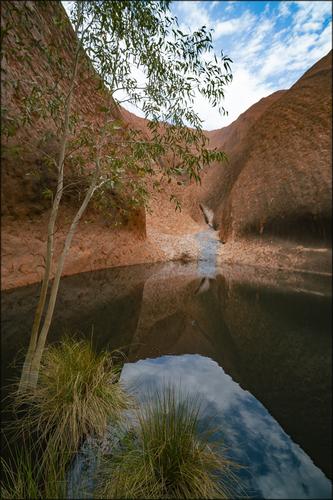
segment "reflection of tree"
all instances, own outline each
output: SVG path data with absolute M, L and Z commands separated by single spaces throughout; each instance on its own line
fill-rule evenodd
M 130 344 L 128 352 L 129 360 L 153 358 L 167 354 L 201 354 L 215 360 L 234 380 L 260 400 L 286 431 L 315 461 L 326 473 L 330 475 L 330 392 L 331 374 L 330 299 L 325 297 L 282 291 L 280 286 L 274 290 L 264 286 L 241 283 L 239 276 L 235 279 L 217 276 L 215 280 L 209 280 L 209 288 L 201 293 L 196 293 L 202 280 L 196 276 L 195 266 L 158 265 L 143 271 L 139 266 L 131 269 L 100 271 L 94 273 L 69 277 L 64 280 L 60 298 L 61 307 L 56 312 L 54 329 L 51 333 L 51 341 L 61 334 L 62 325 L 81 330 L 89 337 L 94 322 L 94 340 L 99 348 L 109 343 L 111 349 Z M 6 359 L 13 358 L 18 345 L 24 345 L 24 331 L 21 326 L 29 323 L 33 313 L 34 301 L 31 297 L 32 286 L 3 294 L 3 311 L 8 322 L 3 326 L 3 366 L 7 365 Z M 77 295 L 83 293 L 78 307 Z M 312 281 L 308 285 L 311 289 L 315 286 Z M 305 282 L 301 288 L 308 288 Z

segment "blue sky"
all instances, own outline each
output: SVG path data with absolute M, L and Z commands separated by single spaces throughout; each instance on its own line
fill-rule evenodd
M 288 88 L 310 67 L 331 49 L 332 25 L 332 2 L 326 1 L 177 1 L 172 3 L 172 10 L 184 27 L 192 30 L 204 25 L 214 29 L 213 39 L 215 51 L 218 52 L 222 49 L 234 61 L 232 66 L 234 79 L 231 85 L 227 88 L 224 105 L 230 114 L 226 117 L 220 116 L 216 110 L 209 108 L 206 102 L 199 97 L 196 102 L 196 108 L 204 122 L 204 128 L 209 130 L 226 126 L 257 101 L 277 90 Z
M 203 25 L 214 29 L 213 40 L 215 52 L 219 53 L 222 49 L 232 60 L 233 82 L 226 88 L 224 106 L 229 116 L 221 116 L 215 108 L 211 108 L 203 97 L 197 96 L 194 107 L 203 121 L 203 127 L 207 130 L 217 129 L 229 124 L 256 102 L 277 90 L 288 88 L 300 78 L 304 72 L 331 50 L 332 24 L 332 3 L 328 1 L 247 1 L 239 0 L 199 1 L 188 0 L 171 2 L 171 12 L 177 16 L 183 31 L 195 30 Z M 125 102 L 124 107 L 140 116 L 144 116 L 141 110 Z M 139 82 L 144 80 L 144 74 L 139 70 L 133 74 Z M 63 2 L 66 9 L 71 2 Z

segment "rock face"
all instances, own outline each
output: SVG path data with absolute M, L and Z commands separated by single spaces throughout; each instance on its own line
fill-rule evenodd
M 37 92 L 36 101 L 42 102 L 42 96 L 53 83 L 64 94 L 68 93 L 76 46 L 76 37 L 63 8 L 59 2 L 3 1 L 1 12 L 2 25 L 5 32 L 3 44 L 2 78 L 2 105 L 6 111 L 4 118 L 2 183 L 2 215 L 23 216 L 40 214 L 49 208 L 50 202 L 40 195 L 47 185 L 53 186 L 56 180 L 55 168 L 46 162 L 44 151 L 50 160 L 57 159 L 59 134 L 56 129 L 56 125 L 50 116 L 42 118 L 37 115 L 35 106 L 31 105 L 30 122 L 22 123 L 15 123 L 15 118 L 22 115 L 22 104 L 31 95 L 33 87 L 32 82 L 36 83 Z M 100 88 L 100 80 L 89 63 L 88 59 L 84 59 L 79 69 L 77 80 L 73 95 L 72 109 L 77 115 L 79 121 L 98 127 L 104 117 L 100 109 L 106 105 L 106 91 Z M 64 193 L 64 200 L 72 206 L 73 198 Z M 65 158 L 65 172 L 70 170 L 70 158 Z M 49 94 L 49 108 L 56 105 L 52 100 L 52 94 Z M 112 114 L 118 119 L 119 111 L 115 109 Z M 32 170 L 37 171 L 35 176 L 30 174 Z M 47 136 L 42 136 L 47 130 Z M 7 139 L 7 128 L 9 135 Z
M 293 239 L 299 244 L 307 239 L 328 246 L 331 229 L 331 53 L 311 68 L 290 90 L 276 92 L 258 102 L 227 127 L 207 133 L 211 146 L 227 151 L 229 164 L 213 165 L 203 174 L 202 186 L 190 185 L 185 188 L 174 182 L 166 185 L 163 193 L 154 191 L 152 178 L 146 181 L 151 194 L 150 213 L 142 209 L 134 212 L 121 228 L 115 228 L 104 215 L 89 207 L 80 224 L 65 264 L 64 275 L 114 266 L 179 259 L 185 254 L 194 259 L 197 255 L 196 243 L 191 235 L 207 227 L 205 221 L 219 229 L 220 238 L 225 242 L 223 257 L 230 262 L 245 259 L 246 263 L 253 263 L 252 247 L 257 255 L 261 245 L 248 246 L 249 238 L 267 242 Z M 41 146 L 50 159 L 56 159 L 58 148 L 56 128 L 49 122 L 37 121 L 33 115 L 30 123 L 15 129 L 14 123 L 9 123 L 9 137 L 3 134 L 1 186 L 2 208 L 2 288 L 10 288 L 40 281 L 42 276 L 50 200 L 42 197 L 41 192 L 56 182 L 55 172 L 45 162 L 40 152 Z M 62 75 L 58 85 L 64 93 L 68 88 L 68 73 L 74 53 L 75 36 L 61 2 L 2 1 L 1 19 L 4 35 L 1 70 L 2 88 L 2 105 L 12 117 L 19 113 L 20 103 L 28 94 L 29 82 L 33 78 L 38 82 L 50 84 Z M 92 124 L 98 133 L 108 95 L 88 60 L 81 69 L 74 95 L 73 108 L 81 119 Z M 57 221 L 57 242 L 54 255 L 59 254 L 68 225 L 77 207 L 78 199 L 69 193 L 63 196 L 63 205 Z M 123 126 L 119 134 L 127 127 L 139 130 L 149 139 L 148 122 L 116 106 L 112 114 Z M 178 213 L 169 201 L 171 193 L 182 201 L 182 211 Z M 61 68 L 49 63 L 48 49 L 58 56 Z M 41 145 L 40 138 L 43 127 L 51 130 L 48 139 Z M 277 252 L 273 252 L 269 266 L 277 262 Z M 68 181 L 72 173 L 70 162 L 66 169 Z M 15 39 L 20 41 L 20 49 L 15 52 Z M 31 170 L 38 170 L 38 177 L 29 176 Z M 289 259 L 288 268 L 295 267 L 294 259 Z
M 299 241 L 329 241 L 331 230 L 331 201 L 332 195 L 331 154 L 331 81 L 332 53 L 330 52 L 302 76 L 289 90 L 277 92 L 255 104 L 228 127 L 207 133 L 213 145 L 222 147 L 229 156 L 230 163 L 222 167 L 215 165 L 204 177 L 202 191 L 198 193 L 201 201 L 215 211 L 215 223 L 219 229 L 221 239 L 226 241 L 254 235 L 267 235 L 271 238 L 278 236 Z
M 47 153 L 49 158 L 56 159 L 58 152 L 57 130 L 50 119 L 40 120 L 32 114 L 30 123 L 16 128 L 14 122 L 4 120 L 10 136 L 3 134 L 1 194 L 2 198 L 2 288 L 10 288 L 40 281 L 42 277 L 50 200 L 43 198 L 42 193 L 45 188 L 56 185 L 56 173 L 45 162 L 41 149 Z M 154 197 L 151 178 L 147 186 L 151 189 L 153 214 L 145 213 L 145 209 L 134 210 L 120 228 L 111 223 L 119 215 L 109 218 L 92 208 L 88 208 L 80 223 L 64 268 L 65 275 L 115 266 L 179 258 L 193 243 L 182 240 L 182 234 L 196 231 L 201 228 L 190 216 L 184 205 L 182 213 L 175 212 L 174 207 L 169 201 L 170 193 L 179 194 L 180 188 L 174 183 L 168 185 L 165 193 Z M 20 113 L 20 104 L 30 93 L 30 82 L 34 80 L 43 88 L 44 83 L 49 85 L 61 76 L 58 84 L 64 94 L 68 91 L 71 66 L 75 52 L 75 34 L 60 2 L 3 1 L 1 12 L 1 20 L 4 30 L 3 55 L 1 71 L 2 89 L 2 105 L 11 119 Z M 95 127 L 97 135 L 103 116 L 103 108 L 109 103 L 107 93 L 88 60 L 81 66 L 74 92 L 72 108 L 82 122 L 86 122 Z M 55 256 L 60 252 L 68 225 L 78 207 L 77 196 L 64 192 L 61 209 L 57 221 L 57 238 Z M 128 127 L 138 129 L 147 135 L 147 128 L 144 120 L 118 107 L 113 107 L 113 118 L 119 120 L 122 126 L 119 134 Z M 66 180 L 71 182 L 71 163 L 65 164 Z M 50 132 L 47 139 L 41 146 L 40 139 L 46 129 Z M 53 51 L 52 64 L 48 59 L 48 51 Z M 61 68 L 54 64 L 54 57 L 58 57 Z M 37 175 L 32 176 L 30 171 L 37 171 Z

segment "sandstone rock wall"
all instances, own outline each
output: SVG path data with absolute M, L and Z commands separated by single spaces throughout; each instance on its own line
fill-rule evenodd
M 4 125 L 12 127 L 8 141 L 5 133 L 2 137 L 2 154 L 3 158 L 2 179 L 2 214 L 21 216 L 39 214 L 49 207 L 50 201 L 43 199 L 41 194 L 43 189 L 56 181 L 55 169 L 49 167 L 45 161 L 44 151 L 52 158 L 57 159 L 59 133 L 54 122 L 50 117 L 41 118 L 32 110 L 30 123 L 15 125 L 15 118 L 22 114 L 22 106 L 31 93 L 33 86 L 32 82 L 36 83 L 42 94 L 47 87 L 57 81 L 57 89 L 66 96 L 69 86 L 76 46 L 75 34 L 60 2 L 8 1 L 3 1 L 1 11 L 2 24 L 5 30 L 3 42 L 2 89 L 2 105 L 6 110 Z M 101 107 L 106 104 L 106 91 L 100 88 L 101 83 L 88 60 L 84 57 L 78 73 L 77 84 L 74 90 L 72 109 L 77 113 L 79 120 L 98 127 L 102 119 Z M 66 171 L 70 170 L 70 160 L 66 159 Z M 47 136 L 41 145 L 41 138 L 47 130 Z M 37 170 L 37 176 L 30 175 L 32 170 Z M 37 101 L 42 99 L 37 94 Z
M 47 187 L 55 187 L 56 179 L 55 169 L 46 166 L 43 150 L 53 159 L 57 160 L 59 132 L 50 118 L 41 119 L 33 114 L 30 123 L 13 130 L 13 119 L 20 114 L 23 102 L 30 95 L 32 80 L 40 84 L 41 93 L 61 75 L 58 87 L 65 96 L 68 90 L 76 47 L 76 39 L 74 31 L 60 2 L 6 1 L 2 3 L 1 19 L 5 32 L 3 46 L 2 83 L 4 91 L 2 95 L 2 106 L 6 108 L 6 114 L 9 118 L 4 120 L 5 126 L 9 124 L 13 131 L 9 138 L 3 135 L 2 204 L 2 215 L 20 217 L 39 215 L 49 208 L 50 202 L 42 197 L 43 190 Z M 80 121 L 94 127 L 97 135 L 104 116 L 102 109 L 109 105 L 109 95 L 87 58 L 83 58 L 74 90 L 72 109 Z M 138 117 L 119 106 L 114 106 L 112 110 L 113 117 L 121 122 L 124 131 L 128 128 L 140 131 L 149 140 L 150 133 L 145 119 Z M 181 197 L 181 189 L 173 182 L 159 197 L 169 201 L 171 192 Z M 145 236 L 145 213 L 134 213 L 135 225 L 139 221 L 138 215 L 142 215 L 141 223 L 143 236 Z M 65 163 L 65 173 L 69 179 L 72 174 L 71 162 L 68 158 Z M 76 201 L 65 192 L 63 199 L 68 206 L 73 206 Z M 148 190 L 152 192 L 154 179 L 147 179 Z M 48 137 L 41 147 L 40 140 L 47 129 Z M 30 175 L 32 170 L 37 171 L 37 176 Z M 51 60 L 47 57 L 52 52 Z M 59 66 L 55 63 L 59 58 Z
M 203 173 L 201 187 L 192 183 L 184 188 L 175 181 L 164 183 L 164 192 L 153 190 L 153 177 L 146 181 L 151 197 L 150 212 L 141 209 L 133 213 L 123 228 L 115 228 L 103 214 L 89 207 L 79 226 L 64 271 L 67 275 L 106 267 L 174 259 L 194 244 L 188 235 L 202 229 L 205 220 L 200 205 L 214 212 L 214 225 L 218 227 L 223 241 L 243 239 L 246 244 L 251 236 L 293 238 L 298 242 L 308 236 L 327 245 L 331 230 L 331 53 L 311 68 L 290 90 L 276 92 L 258 102 L 227 127 L 206 133 L 212 146 L 225 150 L 229 157 L 229 163 L 213 165 Z M 9 288 L 39 281 L 43 271 L 47 220 L 51 200 L 43 198 L 42 191 L 56 182 L 55 172 L 46 165 L 40 150 L 41 131 L 49 129 L 49 137 L 42 147 L 51 158 L 56 158 L 58 149 L 57 133 L 50 120 L 41 120 L 32 114 L 31 123 L 20 127 L 7 138 L 3 136 L 1 184 L 2 214 L 2 288 Z M 11 118 L 19 113 L 20 104 L 27 97 L 31 80 L 50 84 L 60 75 L 59 87 L 64 94 L 68 88 L 68 73 L 74 54 L 75 34 L 60 2 L 2 1 L 1 21 L 4 31 L 1 72 L 2 86 L 2 106 Z M 102 118 L 102 110 L 109 98 L 87 58 L 75 86 L 73 108 L 82 119 L 95 127 L 97 134 Z M 55 253 L 59 253 L 70 220 L 79 202 L 75 196 L 63 194 L 64 203 L 57 222 L 57 242 Z M 149 139 L 147 121 L 123 109 L 114 107 L 113 114 L 124 126 L 119 133 L 128 127 L 138 129 Z M 182 212 L 176 212 L 170 201 L 171 193 L 182 201 Z M 48 60 L 48 49 L 58 56 L 62 69 Z M 73 174 L 70 162 L 66 167 L 68 178 Z M 28 175 L 33 168 L 40 173 L 36 178 Z M 233 246 L 234 260 L 238 258 Z M 193 248 L 191 255 L 197 255 Z
M 56 171 L 45 164 L 45 156 L 40 147 L 40 139 L 47 128 L 49 135 L 42 148 L 51 158 L 56 159 L 58 152 L 58 134 L 52 121 L 31 115 L 31 123 L 13 129 L 8 138 L 2 134 L 1 208 L 2 212 L 2 288 L 11 288 L 41 280 L 43 271 L 47 224 L 50 201 L 42 196 L 43 190 L 56 185 Z M 61 2 L 5 1 L 1 5 L 1 21 L 4 31 L 1 73 L 2 88 L 1 103 L 9 120 L 4 118 L 5 126 L 10 129 L 31 89 L 31 81 L 37 81 L 41 86 L 52 84 L 60 75 L 59 88 L 65 95 L 69 84 L 69 74 L 75 52 L 75 35 Z M 179 185 L 174 182 L 166 186 L 166 193 L 155 193 L 152 188 L 153 178 L 146 182 L 152 195 L 151 206 L 154 214 L 146 213 L 144 208 L 131 212 L 127 221 L 122 220 L 123 225 L 114 227 L 114 217 L 89 206 L 80 223 L 65 265 L 64 275 L 114 266 L 160 261 L 182 252 L 163 251 L 158 237 L 147 238 L 147 220 L 150 227 L 162 233 L 180 233 L 197 226 L 185 210 L 175 213 L 175 207 L 169 201 L 171 191 L 181 196 Z M 102 109 L 109 101 L 109 97 L 87 58 L 80 70 L 73 98 L 73 109 L 79 118 L 95 127 L 97 134 L 103 115 Z M 69 223 L 79 203 L 78 198 L 65 192 L 57 221 L 55 257 L 60 252 Z M 120 120 L 124 130 L 128 127 L 140 130 L 143 134 L 147 134 L 146 121 L 119 107 L 115 107 L 112 112 L 114 118 Z M 70 161 L 64 165 L 68 181 L 73 173 Z M 59 66 L 54 65 L 54 58 L 59 58 Z M 37 171 L 37 176 L 30 176 L 32 170 Z M 48 53 L 51 49 L 53 58 L 48 59 Z
M 229 155 L 230 163 L 223 166 L 214 166 L 204 177 L 202 191 L 198 193 L 199 197 L 215 211 L 215 221 L 218 226 L 222 240 L 235 239 L 252 235 L 289 238 L 299 241 L 310 240 L 329 242 L 331 231 L 331 200 L 332 196 L 331 153 L 331 110 L 331 76 L 332 56 L 331 51 L 307 72 L 289 90 L 277 92 L 255 104 L 228 127 L 208 133 L 213 145 L 221 145 Z

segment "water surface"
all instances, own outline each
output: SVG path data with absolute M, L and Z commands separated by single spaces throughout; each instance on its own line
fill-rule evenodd
M 328 478 L 331 468 L 331 293 L 330 281 L 318 276 L 277 273 L 266 273 L 234 267 L 216 268 L 213 240 L 197 263 L 173 263 L 112 269 L 68 277 L 62 280 L 49 342 L 57 340 L 66 330 L 78 332 L 79 336 L 92 337 L 96 350 L 121 348 L 128 358 L 120 377 L 130 386 L 139 381 L 140 397 L 144 397 L 146 387 L 160 384 L 167 379 L 193 393 L 198 392 L 203 398 L 202 428 L 213 425 L 221 435 L 233 458 L 244 466 L 239 473 L 248 495 L 265 498 L 330 498 L 332 485 Z M 2 297 L 2 325 L 3 379 L 4 383 L 18 371 L 9 365 L 27 345 L 39 288 L 34 285 L 5 292 Z M 205 240 L 206 234 L 197 237 Z
M 240 481 L 239 490 L 234 493 L 241 495 L 245 491 L 248 496 L 258 498 L 331 498 L 331 484 L 320 469 L 315 467 L 309 456 L 287 434 L 264 406 L 249 392 L 243 389 L 215 362 L 209 358 L 198 355 L 182 355 L 180 356 L 164 356 L 154 359 L 143 360 L 125 365 L 122 374 L 122 380 L 129 387 L 134 387 L 143 401 L 149 391 L 160 388 L 171 382 L 181 386 L 187 393 L 201 400 L 200 424 L 203 429 L 210 427 L 218 430 L 214 433 L 213 438 L 222 438 L 224 453 L 236 463 L 242 466 L 238 473 Z

